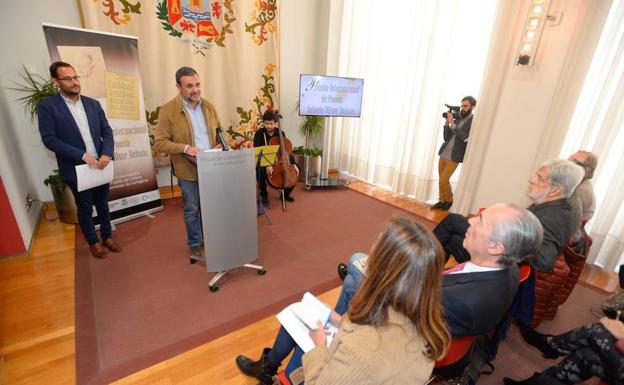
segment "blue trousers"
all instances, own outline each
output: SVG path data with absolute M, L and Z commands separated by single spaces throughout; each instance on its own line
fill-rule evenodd
M 178 185 L 181 187 L 184 204 L 184 220 L 187 232 L 187 243 L 189 247 L 200 246 L 202 242 L 201 211 L 200 199 L 198 183 L 197 181 L 178 179 Z
M 109 239 L 112 233 L 108 203 L 109 184 L 99 186 L 79 192 L 75 183 L 67 183 L 67 185 L 72 191 L 77 208 L 77 216 L 80 228 L 85 238 L 90 246 L 99 242 L 92 214 L 94 205 L 100 222 L 100 229 L 102 241 Z

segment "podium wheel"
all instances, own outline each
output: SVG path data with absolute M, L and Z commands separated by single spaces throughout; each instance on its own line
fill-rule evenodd
M 210 291 L 213 292 L 217 292 L 219 289 L 219 287 L 215 285 L 216 286 L 209 286 Z
M 261 270 L 257 270 L 258 275 L 264 275 L 266 274 L 266 270 L 262 269 Z

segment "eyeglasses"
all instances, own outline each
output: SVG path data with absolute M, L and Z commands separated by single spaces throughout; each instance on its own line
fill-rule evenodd
M 550 184 L 550 181 L 545 178 L 537 172 L 533 175 L 537 178 L 538 182 L 542 182 L 545 183 Z
M 80 76 L 76 75 L 72 77 L 66 76 L 68 77 L 58 78 L 59 81 L 64 81 L 68 82 L 73 80 L 74 81 L 80 80 Z

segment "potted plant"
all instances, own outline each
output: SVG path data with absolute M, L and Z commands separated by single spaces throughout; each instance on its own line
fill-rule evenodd
M 17 99 L 23 104 L 32 121 L 36 118 L 38 105 L 44 99 L 57 93 L 56 88 L 51 80 L 47 79 L 40 75 L 33 74 L 23 65 L 22 70 L 19 74 L 22 81 L 21 83 L 16 82 L 16 87 L 9 88 L 25 95 Z M 77 209 L 71 191 L 61 179 L 57 169 L 44 180 L 44 184 L 50 186 L 56 207 L 61 221 L 67 223 L 77 223 Z
M 306 181 L 308 177 L 318 177 L 320 174 L 321 160 L 322 150 L 314 144 L 313 148 L 304 148 L 304 146 L 298 146 L 293 149 L 293 153 L 297 164 L 301 171 L 299 177 L 299 181 Z
M 51 190 L 60 220 L 65 223 L 78 223 L 77 218 L 77 211 L 73 195 L 71 191 L 60 177 L 58 169 L 55 169 L 44 181 L 45 186 L 50 186 Z
M 307 181 L 308 177 L 317 177 L 320 173 L 320 169 L 322 150 L 315 145 L 311 146 L 312 141 L 322 136 L 324 128 L 324 117 L 320 116 L 308 115 L 310 116 L 305 116 L 299 127 L 299 134 L 305 137 L 305 146 L 300 146 L 293 151 L 296 163 L 301 167 L 300 180 Z M 295 112 L 299 109 L 299 103 L 297 103 Z
M 55 86 L 51 80 L 47 79 L 40 75 L 33 74 L 24 66 L 22 66 L 22 70 L 19 74 L 23 82 L 21 83 L 16 82 L 16 87 L 9 88 L 9 89 L 26 94 L 16 100 L 22 102 L 27 113 L 28 113 L 33 121 L 37 115 L 37 108 L 40 102 L 49 96 L 56 95 L 57 91 Z

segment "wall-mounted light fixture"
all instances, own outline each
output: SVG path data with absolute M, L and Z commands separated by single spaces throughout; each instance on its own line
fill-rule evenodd
M 519 47 L 517 53 L 517 65 L 532 65 L 535 57 L 541 36 L 546 22 L 551 0 L 530 0 L 526 19 L 524 25 Z

